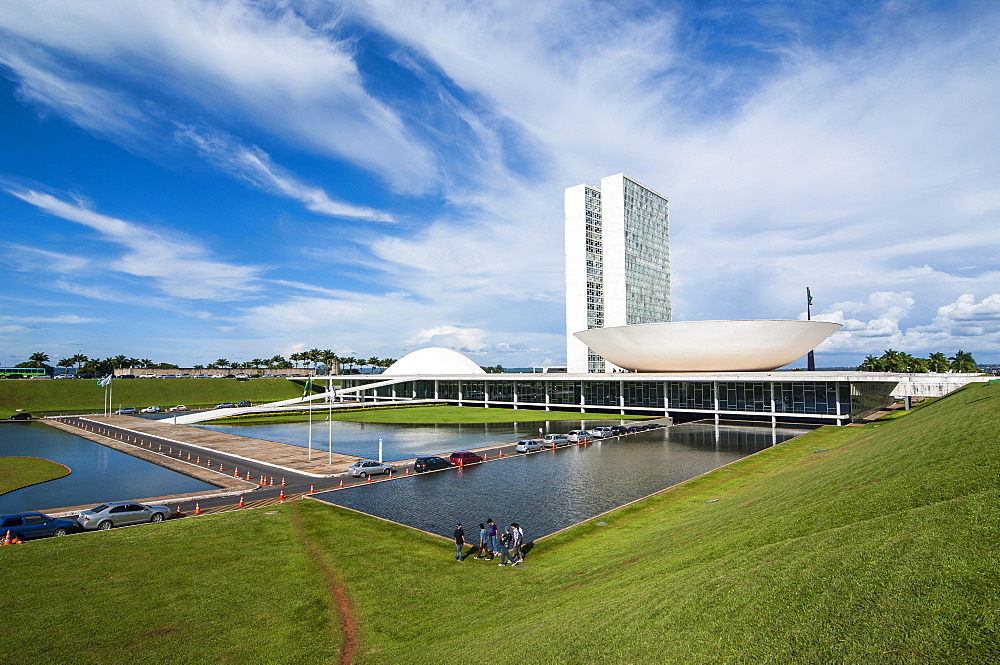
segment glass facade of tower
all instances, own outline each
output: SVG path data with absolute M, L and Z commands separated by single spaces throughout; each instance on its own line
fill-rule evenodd
M 624 181 L 625 235 L 626 321 L 628 325 L 671 321 L 669 241 L 668 203 L 665 198 L 625 177 Z
M 587 324 L 588 329 L 604 327 L 603 255 L 601 201 L 600 191 L 591 187 L 585 187 L 586 254 Z M 600 356 L 588 349 L 588 372 L 605 372 L 605 360 Z

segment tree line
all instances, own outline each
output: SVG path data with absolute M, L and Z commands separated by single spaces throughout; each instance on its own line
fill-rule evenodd
M 887 372 L 914 373 L 925 373 L 929 372 L 944 373 L 948 372 L 973 373 L 977 371 L 976 362 L 970 353 L 959 350 L 951 358 L 940 352 L 932 353 L 926 358 L 915 357 L 907 353 L 894 350 L 890 348 L 879 357 L 869 354 L 858 367 L 858 371 Z
M 291 354 L 286 358 L 279 354 L 266 359 L 257 358 L 247 361 L 238 361 L 222 358 L 206 364 L 196 364 L 191 369 L 227 369 L 254 370 L 308 368 L 329 367 L 339 361 L 342 373 L 346 369 L 348 373 L 363 373 L 364 368 L 385 368 L 394 363 L 397 359 L 373 357 L 366 358 L 347 356 L 339 357 L 329 349 L 312 349 Z M 121 355 L 105 358 L 91 358 L 81 353 L 57 360 L 55 367 L 75 368 L 77 375 L 88 374 L 98 376 L 110 374 L 119 369 L 130 368 L 155 369 L 179 369 L 178 365 L 169 363 L 157 362 L 147 358 L 140 359 Z M 30 355 L 28 361 L 17 364 L 16 368 L 43 368 L 52 373 L 53 366 L 49 364 L 50 356 L 43 352 L 37 352 Z

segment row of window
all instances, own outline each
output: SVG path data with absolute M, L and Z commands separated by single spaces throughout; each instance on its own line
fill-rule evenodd
M 404 382 L 367 391 L 377 396 L 470 401 L 512 402 L 542 404 L 581 405 L 612 407 L 628 407 L 658 409 L 685 409 L 711 411 L 716 410 L 716 398 L 719 411 L 759 412 L 773 412 L 828 415 L 865 413 L 886 401 L 884 389 L 862 385 L 858 388 L 845 383 L 827 382 L 718 382 L 718 395 L 713 382 L 641 381 L 551 381 L 526 380 L 506 381 L 437 381 L 436 394 L 434 380 Z M 588 366 L 599 372 L 605 371 L 605 360 L 589 351 Z

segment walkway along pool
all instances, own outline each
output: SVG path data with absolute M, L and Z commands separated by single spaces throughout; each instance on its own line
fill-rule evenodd
M 462 522 L 470 539 L 477 538 L 478 524 L 491 517 L 499 526 L 518 521 L 529 541 L 573 525 L 799 435 L 808 429 L 700 424 L 692 423 L 580 446 L 511 457 L 459 469 L 400 478 L 317 495 L 317 499 L 441 535 L 450 536 L 457 522 Z
M 215 486 L 48 426 L 38 423 L 6 423 L 0 426 L 0 456 L 30 456 L 46 458 L 68 466 L 73 471 L 68 476 L 0 495 L 0 513 L 41 510 L 69 506 L 96 504 L 106 501 L 168 495 L 205 490 L 217 490 Z

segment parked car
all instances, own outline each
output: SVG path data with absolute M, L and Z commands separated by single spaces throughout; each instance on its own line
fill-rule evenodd
M 121 379 L 134 379 L 138 378 L 135 375 L 131 374 L 123 374 L 125 375 L 120 375 L 114 378 Z
M 570 443 L 567 436 L 563 434 L 546 434 L 543 438 L 543 444 L 547 446 L 566 444 Z
M 414 463 L 414 472 L 420 472 L 431 471 L 435 470 L 451 468 L 451 464 L 446 460 L 440 457 L 433 456 L 429 457 L 421 457 L 416 459 Z
M 106 530 L 116 526 L 150 522 L 159 522 L 169 517 L 169 508 L 165 506 L 151 506 L 129 501 L 115 501 L 102 504 L 81 512 L 77 518 L 78 525 L 86 530 Z
M 189 408 L 184 405 L 177 405 L 169 408 L 168 411 L 173 412 L 183 411 L 187 411 L 188 409 Z
M 149 378 L 156 378 L 156 377 L 155 373 L 147 373 L 140 375 L 139 379 L 140 378 L 144 378 L 142 379 Z
M 10 415 L 7 420 L 30 420 L 33 418 L 29 412 L 20 412 Z
M 586 430 L 571 430 L 567 435 L 567 439 L 571 442 L 580 442 L 584 438 L 591 438 L 590 432 Z
M 243 400 L 236 403 L 236 407 L 250 407 L 252 406 L 251 402 L 246 400 Z
M 590 430 L 591 436 L 595 438 L 603 438 L 613 436 L 612 429 L 611 427 L 599 426 L 601 427 L 596 427 Z
M 483 458 L 479 455 L 473 452 L 465 451 L 458 451 L 451 454 L 448 461 L 453 466 L 462 466 L 482 462 Z
M 618 425 L 610 427 L 611 435 L 615 436 L 619 436 L 623 435 L 627 433 L 627 427 L 623 425 Z
M 543 449 L 544 447 L 541 443 L 535 440 L 519 440 L 515 445 L 515 451 L 521 453 L 535 452 Z
M 388 474 L 393 472 L 393 467 L 388 464 L 379 462 L 372 460 L 360 460 L 348 468 L 348 472 L 351 476 L 365 478 L 372 475 L 383 474 Z
M 251 378 L 247 374 L 243 373 L 235 374 L 235 378 L 240 379 L 247 379 Z
M 635 425 L 626 427 L 626 434 L 632 434 L 640 432 L 645 431 L 645 427 L 641 425 Z
M 158 406 L 151 406 L 141 409 L 140 413 L 160 413 L 162 409 Z
M 135 415 L 138 411 L 136 407 L 123 407 L 115 411 L 115 414 L 122 415 Z
M 24 512 L 0 515 L 0 537 L 4 537 L 9 530 L 12 538 L 17 537 L 22 540 L 51 536 L 62 536 L 75 529 L 74 520 L 62 518 L 54 518 L 38 512 Z
M 234 408 L 235 404 L 231 402 L 224 402 L 219 404 L 214 407 L 215 409 L 228 408 Z

